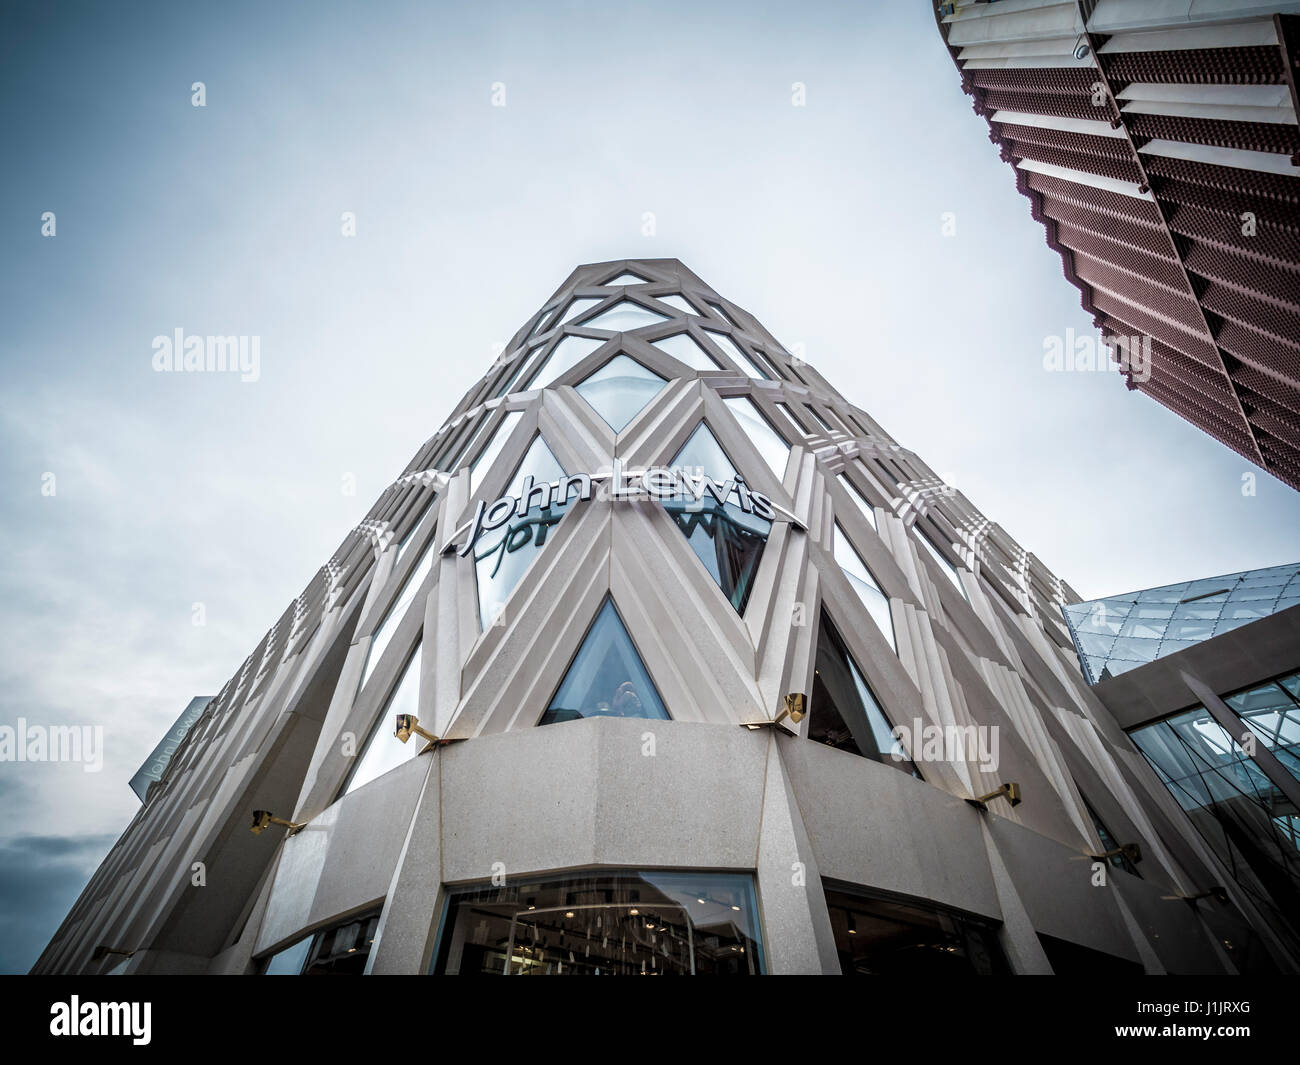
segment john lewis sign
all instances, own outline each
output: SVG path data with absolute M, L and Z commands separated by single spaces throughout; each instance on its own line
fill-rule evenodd
M 699 509 L 710 499 L 719 507 L 733 500 L 743 512 L 771 521 L 788 521 L 801 530 L 805 527 L 794 514 L 749 487 L 739 474 L 720 482 L 701 472 L 674 467 L 625 468 L 619 459 L 615 459 L 610 470 L 597 473 L 577 473 L 547 484 L 536 484 L 531 476 L 524 478 L 519 495 L 505 495 L 491 503 L 479 501 L 472 518 L 455 531 L 444 551 L 449 552 L 455 547 L 459 556 L 468 555 L 482 536 L 506 525 L 513 519 L 524 519 L 531 510 L 566 504 L 572 499 L 583 502 L 596 498 L 613 501 L 655 500 L 660 502 L 684 501 L 687 506 Z M 455 540 L 467 533 L 458 548 Z

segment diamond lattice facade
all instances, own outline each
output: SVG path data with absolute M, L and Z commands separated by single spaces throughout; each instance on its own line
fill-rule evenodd
M 742 310 L 673 259 L 608 262 L 579 267 L 526 325 L 201 714 L 38 962 L 36 972 L 587 973 L 1220 972 L 1295 969 L 1294 947 L 1220 861 L 1081 674 L 1062 609 L 1080 597 Z

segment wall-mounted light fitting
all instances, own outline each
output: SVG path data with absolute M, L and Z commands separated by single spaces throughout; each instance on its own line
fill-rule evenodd
M 265 810 L 254 810 L 252 814 L 252 822 L 249 830 L 254 834 L 259 834 L 273 824 L 284 826 L 289 829 L 288 835 L 292 836 L 305 827 L 305 823 L 297 823 L 277 817 Z
M 742 723 L 742 727 L 752 730 L 776 727 L 788 717 L 792 723 L 797 724 L 801 722 L 806 715 L 807 699 L 805 693 L 789 693 L 784 696 L 782 709 L 774 719 Z M 787 726 L 785 731 L 795 734 Z
M 1129 843 L 1097 855 L 1089 856 L 1094 860 L 1103 860 L 1120 856 L 1127 858 L 1131 863 L 1136 864 L 1142 860 L 1140 845 L 1136 843 Z
M 440 746 L 445 746 L 459 741 L 454 739 L 441 738 L 421 727 L 417 716 L 408 714 L 397 714 L 395 734 L 399 742 L 406 743 L 413 734 L 419 736 L 427 741 L 425 745 L 420 751 L 421 755 Z
M 1173 895 L 1161 896 L 1162 900 L 1179 900 L 1193 903 L 1201 899 L 1212 897 L 1221 904 L 1227 904 L 1229 899 L 1226 889 L 1218 884 L 1204 891 L 1191 895 Z
M 964 801 L 981 810 L 987 809 L 987 802 L 999 797 L 1005 797 L 1012 807 L 1019 805 L 1022 800 L 1019 783 L 1007 782 L 988 794 L 973 799 L 969 798 Z
M 133 957 L 136 952 L 135 950 L 126 950 L 101 944 L 93 949 L 91 961 L 99 961 L 110 955 L 119 955 L 128 958 Z

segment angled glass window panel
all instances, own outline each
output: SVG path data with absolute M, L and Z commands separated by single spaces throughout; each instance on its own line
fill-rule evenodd
M 866 607 L 872 619 L 893 650 L 897 650 L 888 599 L 837 523 L 834 530 L 834 557 Z
M 658 301 L 683 312 L 690 315 L 699 316 L 700 312 L 696 308 L 689 304 L 683 296 L 678 294 L 666 294 L 653 297 Z
M 616 277 L 603 283 L 604 287 L 613 287 L 631 285 L 636 285 L 650 283 L 644 278 L 630 272 L 624 272 Z
M 418 642 L 398 682 L 375 723 L 342 794 L 348 794 L 383 775 L 408 759 L 415 756 L 423 746 L 423 741 L 413 735 L 405 745 L 395 737 L 395 717 L 399 714 L 419 715 L 419 681 L 421 650 Z
M 748 437 L 779 481 L 783 480 L 790 451 L 790 447 L 776 432 L 748 397 L 739 396 L 724 399 L 724 403 L 737 419 Z
M 576 336 L 565 336 L 552 350 L 549 357 L 529 384 L 529 391 L 547 387 L 559 377 L 566 373 L 607 341 L 603 340 Z
M 804 404 L 807 410 L 813 418 L 822 428 L 828 432 L 834 431 L 831 426 L 811 404 Z
M 916 527 L 918 541 L 922 547 L 936 563 L 944 574 L 962 596 L 967 598 L 965 589 L 955 566 L 943 555 L 939 551 L 920 528 Z
M 588 312 L 603 301 L 607 297 L 581 297 L 573 300 L 564 312 L 562 317 L 558 318 L 554 325 L 562 324 L 574 320 L 584 313 Z
M 276 953 L 269 958 L 262 972 L 263 975 L 300 975 L 302 971 L 313 942 L 313 936 L 308 935 L 297 943 Z
M 742 509 L 734 499 L 734 493 L 724 492 L 727 484 L 735 478 L 737 471 L 707 426 L 702 422 L 670 465 L 696 478 L 709 477 L 725 500 L 722 505 L 699 479 L 700 496 L 664 500 L 663 505 L 685 536 L 694 552 L 736 610 L 743 613 L 771 526 L 770 522 Z
M 667 317 L 628 300 L 623 300 L 594 318 L 581 324 L 583 328 L 587 328 L 625 332 L 671 320 Z
M 548 487 L 566 475 L 539 433 L 531 444 L 504 495 L 520 497 L 527 477 L 534 478 L 525 516 L 521 518 L 516 513 L 506 525 L 482 536 L 475 546 L 474 556 L 481 625 L 484 631 L 491 626 L 521 578 L 546 543 L 552 528 L 560 521 L 566 511 L 568 500 L 555 500 Z
M 809 739 L 897 767 L 920 777 L 900 739 L 893 735 L 892 726 L 854 661 L 837 629 L 823 609 L 820 617 L 808 735 Z
M 708 336 L 714 343 L 730 357 L 734 359 L 738 367 L 748 376 L 755 379 L 770 379 L 729 335 L 709 331 Z
M 724 368 L 714 359 L 687 333 L 681 333 L 651 342 L 657 347 L 689 367 L 698 371 L 715 371 Z
M 784 417 L 783 429 L 787 430 L 793 438 L 799 439 L 808 434 L 807 430 L 798 422 L 785 402 L 778 402 L 773 405 Z
M 522 412 L 514 411 L 505 414 L 494 433 L 473 464 L 470 476 L 470 495 L 476 494 L 483 479 L 489 471 L 522 416 Z
M 592 717 L 614 717 L 668 720 L 669 716 L 658 692 L 614 606 L 612 598 L 607 596 L 539 724 L 543 725 Z
M 667 385 L 665 380 L 625 354 L 620 354 L 576 386 L 576 390 L 616 433 L 621 432 L 630 422 Z
M 430 538 L 421 558 L 403 583 L 402 590 L 373 634 L 358 692 L 364 688 L 387 647 L 431 570 L 434 559 L 433 538 Z
M 718 303 L 710 301 L 706 301 L 708 306 L 719 319 L 731 325 L 735 324 L 733 320 Z
M 837 479 L 848 494 L 851 500 L 855 504 L 874 530 L 878 532 L 878 528 L 874 509 L 861 494 L 847 477 L 842 472 Z
M 1077 631 L 1076 636 L 1079 645 L 1086 655 L 1104 658 L 1110 654 L 1113 646 L 1115 637 L 1111 635 L 1084 631 Z

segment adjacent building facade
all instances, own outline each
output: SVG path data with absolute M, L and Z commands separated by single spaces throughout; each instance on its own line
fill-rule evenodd
M 615 261 L 579 267 L 521 330 L 204 711 L 35 966 L 35 972 L 585 974 L 1296 972 L 1297 953 L 1288 931 L 1193 821 L 1081 672 L 1063 609 L 1080 597 L 774 337 L 674 259 Z
M 1300 3 L 1211 0 L 1174 4 L 1156 0 L 960 0 L 936 5 L 940 27 L 966 90 L 1023 192 L 1099 331 L 1115 346 L 1129 387 L 1150 396 L 1293 487 L 1300 488 L 1300 133 L 1297 123 Z M 1145 344 L 1140 365 L 1135 373 L 1132 344 Z

